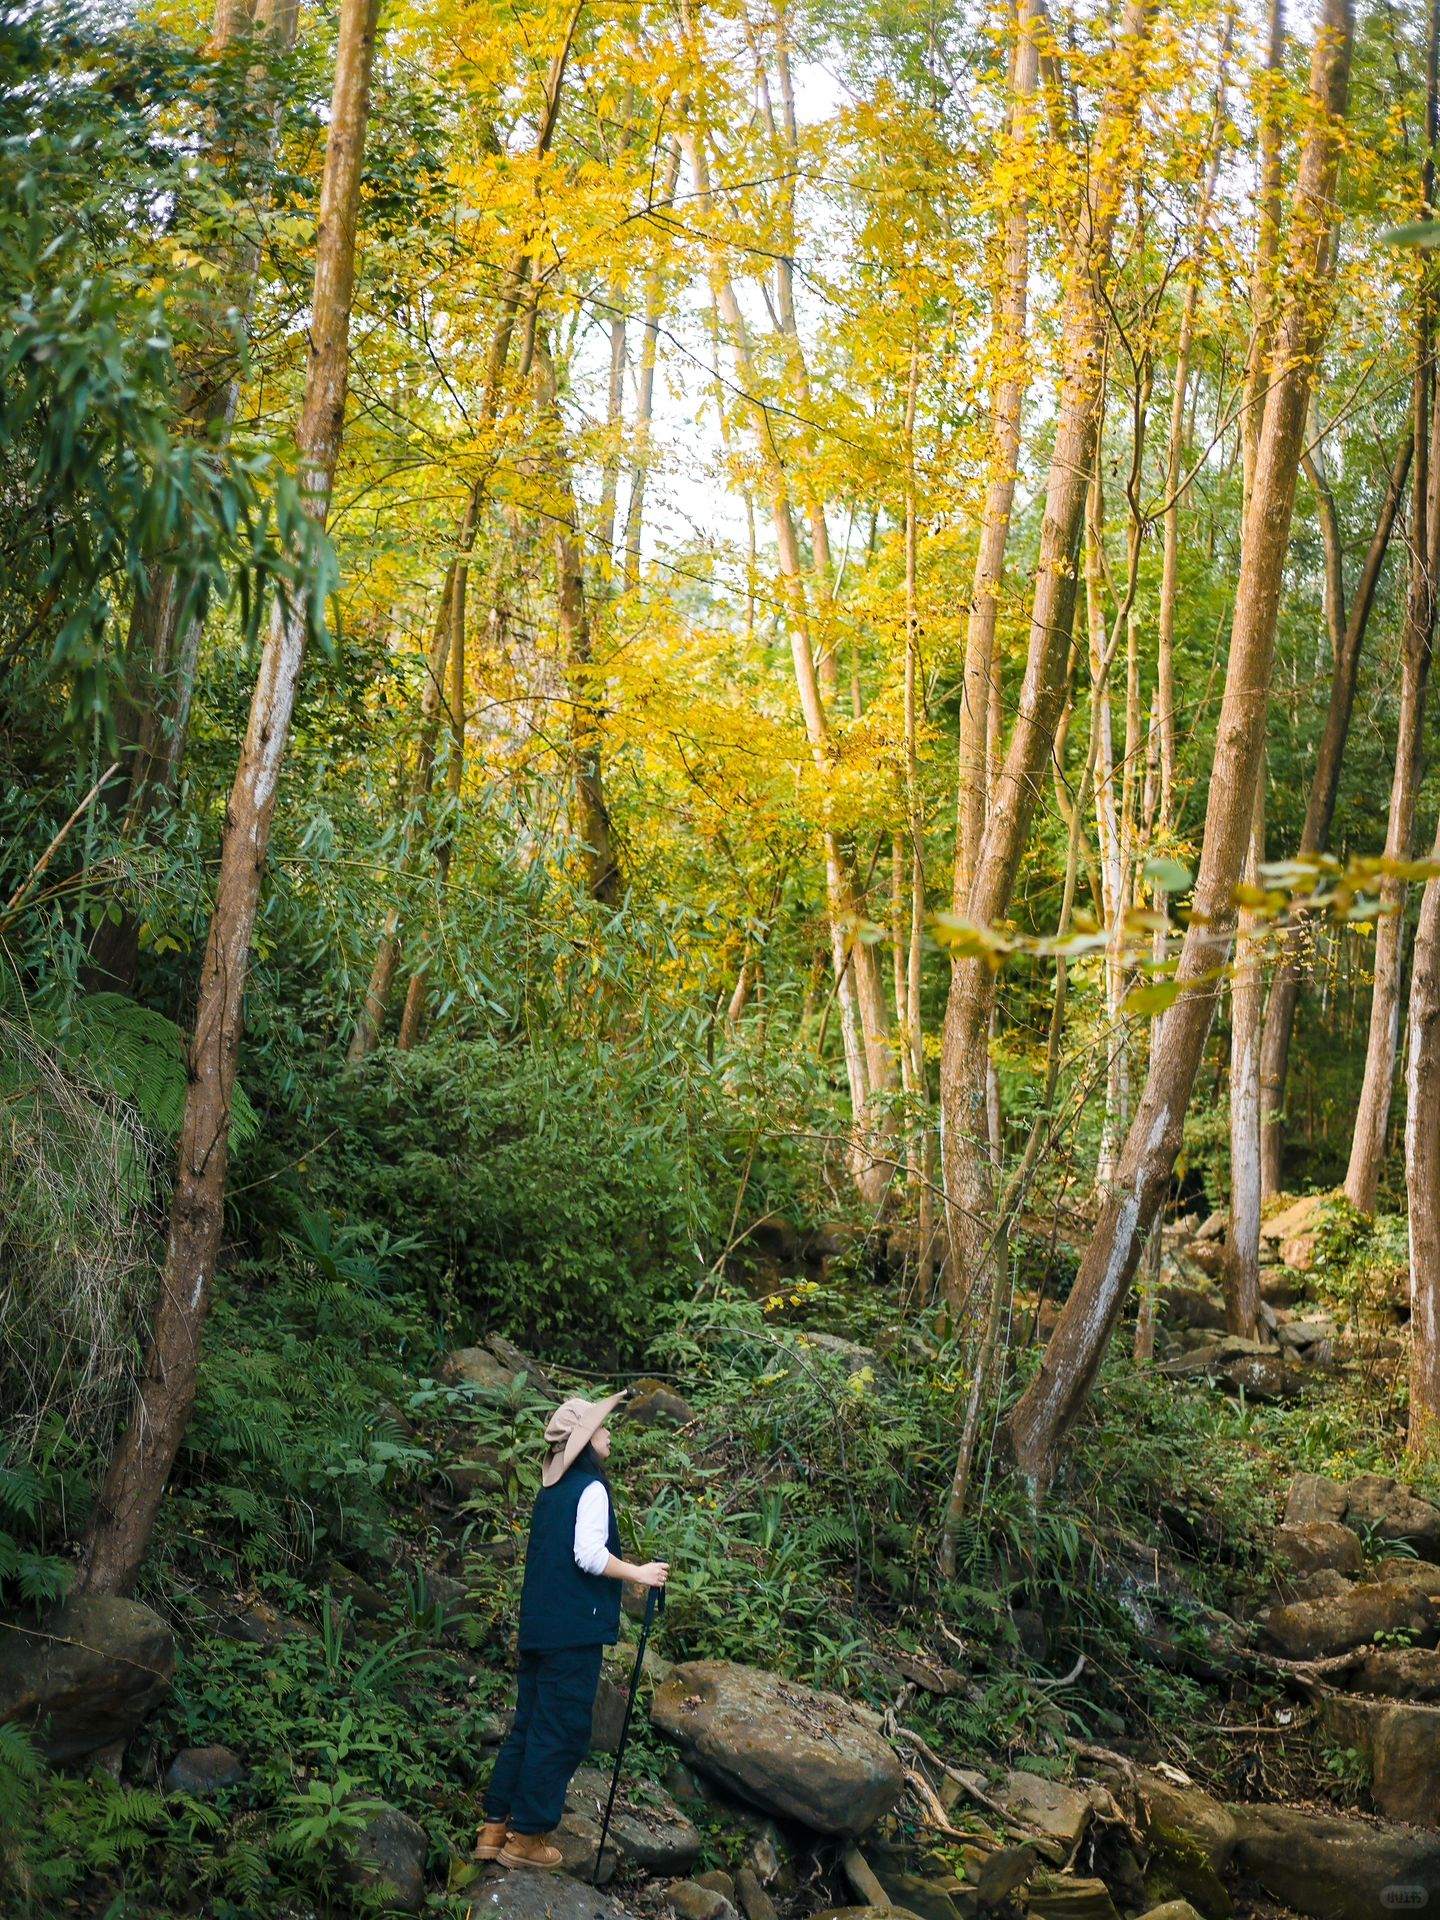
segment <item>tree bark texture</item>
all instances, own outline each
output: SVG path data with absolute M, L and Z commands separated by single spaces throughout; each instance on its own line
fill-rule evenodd
M 129 1423 L 111 1461 L 82 1552 L 81 1591 L 124 1594 L 138 1573 L 195 1397 L 201 1340 L 221 1239 L 230 1124 L 247 968 L 283 756 L 305 651 L 306 611 L 278 597 L 263 650 L 246 734 L 227 808 L 213 916 L 201 975 L 169 1235 L 150 1345 Z M 324 526 L 344 422 L 357 221 L 379 0 L 343 0 L 321 194 L 305 388 L 296 439 L 300 482 L 309 513 Z
M 1408 1449 L 1413 1458 L 1432 1458 L 1440 1447 L 1440 1128 L 1435 1119 L 1440 1110 L 1440 880 L 1432 878 L 1425 883 L 1415 940 L 1409 1015 L 1405 1155 L 1410 1257 L 1411 1344 Z M 1440 859 L 1439 836 L 1431 859 Z
M 1440 408 L 1435 408 L 1433 371 L 1422 356 L 1416 371 L 1416 416 L 1415 507 L 1410 574 L 1402 634 L 1402 673 L 1396 747 L 1384 856 L 1395 861 L 1409 861 L 1413 852 L 1415 811 L 1421 768 L 1424 714 L 1436 616 L 1435 583 L 1440 573 Z M 1362 1212 L 1373 1212 L 1384 1156 L 1394 1084 L 1400 1015 L 1406 884 L 1388 873 L 1381 878 L 1365 1068 L 1344 1187 L 1347 1198 Z
M 1325 0 L 1310 71 L 1311 104 L 1294 199 L 1286 307 L 1277 336 L 1245 534 L 1199 871 L 1177 973 L 1178 998 L 1168 1009 L 1116 1175 L 1071 1291 L 1038 1371 L 1008 1421 L 1009 1440 L 1020 1469 L 1038 1491 L 1053 1477 L 1062 1444 L 1086 1402 L 1125 1302 L 1131 1280 L 1167 1188 L 1181 1141 L 1184 1114 L 1210 1025 L 1235 922 L 1234 894 L 1252 832 L 1252 803 L 1260 768 L 1276 626 L 1311 379 L 1328 323 L 1328 260 L 1353 31 L 1351 0 Z
M 1225 1312 L 1228 1331 L 1254 1340 L 1258 1331 L 1261 1209 L 1260 1152 L 1260 1032 L 1263 997 L 1262 924 L 1255 908 L 1241 909 L 1231 984 L 1230 1146 L 1231 1152 L 1231 1187 L 1225 1273 Z M 1246 884 L 1256 888 L 1264 855 L 1264 767 L 1263 754 L 1254 792 L 1252 826 L 1243 877 Z
M 1343 573 L 1337 529 L 1322 517 L 1327 553 L 1327 616 L 1333 632 L 1338 619 L 1343 631 L 1334 658 L 1326 720 L 1309 793 L 1298 853 L 1301 859 L 1327 850 L 1354 703 L 1360 658 L 1379 579 L 1408 475 L 1414 444 L 1413 423 L 1398 447 L 1353 604 L 1345 611 Z M 1264 1198 L 1282 1191 L 1283 1184 L 1284 1111 L 1290 1047 L 1304 972 L 1296 938 L 1283 942 L 1267 1001 L 1261 1046 L 1261 1185 Z M 1332 564 L 1329 548 L 1333 539 L 1337 556 Z

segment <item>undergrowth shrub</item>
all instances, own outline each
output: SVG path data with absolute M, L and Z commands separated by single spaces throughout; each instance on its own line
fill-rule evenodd
M 725 1226 L 725 1142 L 706 1135 L 663 1066 L 586 1056 L 582 1050 L 443 1039 L 408 1053 L 377 1053 L 337 1087 L 333 1119 L 339 1130 L 316 1172 L 324 1188 L 344 1195 L 347 1208 L 417 1242 L 408 1266 L 438 1306 L 451 1295 L 479 1331 L 495 1329 L 590 1365 L 644 1346 L 660 1310 L 689 1291 L 703 1265 L 703 1252 Z

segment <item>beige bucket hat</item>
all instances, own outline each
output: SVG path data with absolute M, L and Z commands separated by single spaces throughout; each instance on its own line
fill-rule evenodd
M 568 1398 L 556 1409 L 545 1428 L 545 1438 L 552 1450 L 542 1470 L 542 1485 L 547 1488 L 555 1486 L 613 1412 L 629 1397 L 623 1390 L 601 1401 L 592 1402 L 580 1397 Z

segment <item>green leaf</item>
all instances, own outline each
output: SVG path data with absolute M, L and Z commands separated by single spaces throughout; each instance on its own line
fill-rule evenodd
M 1172 857 L 1158 856 L 1146 861 L 1143 871 L 1145 878 L 1154 889 L 1167 893 L 1185 892 L 1193 883 L 1193 876 L 1185 865 Z
M 1426 220 L 1383 230 L 1378 237 L 1381 244 L 1395 246 L 1429 248 L 1440 246 L 1440 221 Z

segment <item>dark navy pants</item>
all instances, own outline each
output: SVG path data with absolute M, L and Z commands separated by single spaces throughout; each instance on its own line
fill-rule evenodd
M 593 1712 L 604 1649 L 598 1645 L 520 1654 L 517 1705 L 513 1726 L 498 1754 L 484 1801 L 486 1821 L 507 1820 L 512 1830 L 525 1836 L 548 1833 L 560 1824 L 570 1779 L 589 1751 Z

